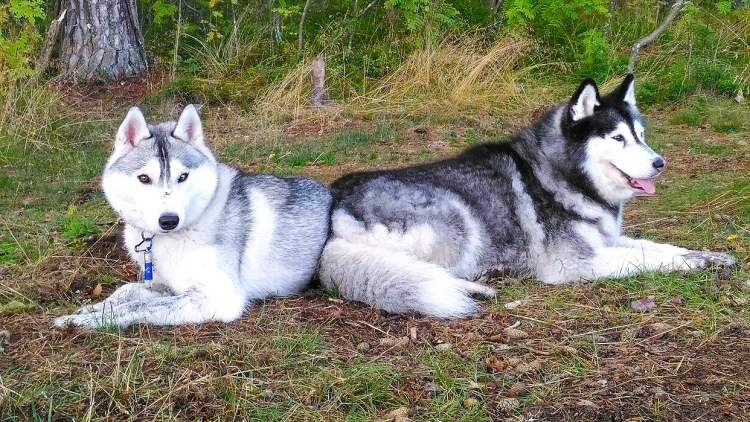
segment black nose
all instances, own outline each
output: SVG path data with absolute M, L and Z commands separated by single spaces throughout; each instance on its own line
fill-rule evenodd
M 179 223 L 179 217 L 175 214 L 169 213 L 167 214 L 162 214 L 159 218 L 158 222 L 160 227 L 165 230 L 171 230 L 175 228 Z
M 653 160 L 652 164 L 654 168 L 661 172 L 662 171 L 663 171 L 666 165 L 665 161 L 662 157 L 658 157 Z

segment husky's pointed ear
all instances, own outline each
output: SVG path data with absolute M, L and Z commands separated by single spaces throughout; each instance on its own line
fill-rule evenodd
M 185 107 L 185 108 L 178 119 L 175 127 L 172 133 L 173 136 L 186 142 L 193 145 L 203 145 L 204 143 L 202 123 L 195 107 L 191 103 Z
M 632 106 L 636 106 L 635 90 L 634 85 L 634 77 L 632 74 L 628 74 L 625 78 L 619 89 L 620 91 L 620 97 L 622 101 L 631 105 Z
M 597 86 L 594 81 L 590 79 L 586 79 L 581 84 L 569 102 L 569 116 L 571 120 L 576 121 L 584 118 L 593 115 L 596 106 L 600 105 L 600 98 Z
M 121 124 L 116 135 L 115 146 L 115 150 L 120 150 L 123 148 L 132 148 L 138 145 L 139 142 L 150 137 L 151 135 L 145 118 L 141 111 L 138 107 L 132 107 Z

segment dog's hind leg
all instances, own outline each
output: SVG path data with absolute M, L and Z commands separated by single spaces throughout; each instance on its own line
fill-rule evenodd
M 387 250 L 373 246 L 350 242 L 339 238 L 332 238 L 325 247 L 322 255 L 319 275 L 322 283 L 329 291 L 338 292 L 343 298 L 364 302 L 389 312 L 398 313 L 416 313 L 443 318 L 464 316 L 474 313 L 477 309 L 477 304 L 469 295 L 494 296 L 494 289 L 474 282 L 454 277 L 445 269 L 435 264 L 422 261 L 411 255 L 398 251 Z

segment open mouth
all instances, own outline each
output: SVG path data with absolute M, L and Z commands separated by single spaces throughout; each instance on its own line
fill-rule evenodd
M 645 195 L 655 195 L 655 186 L 653 178 L 643 179 L 633 178 L 615 166 L 615 167 L 627 181 L 629 185 L 633 188 L 637 190 L 643 191 Z

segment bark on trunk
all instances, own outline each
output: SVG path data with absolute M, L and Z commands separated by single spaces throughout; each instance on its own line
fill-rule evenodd
M 322 54 L 313 59 L 312 78 L 312 83 L 311 102 L 312 106 L 317 108 L 324 106 L 328 98 L 325 87 L 325 60 Z
M 135 0 L 66 0 L 68 10 L 60 55 L 60 71 L 64 78 L 80 81 L 102 80 L 107 81 L 117 80 L 136 75 L 148 69 L 143 44 L 143 39 L 137 16 Z

